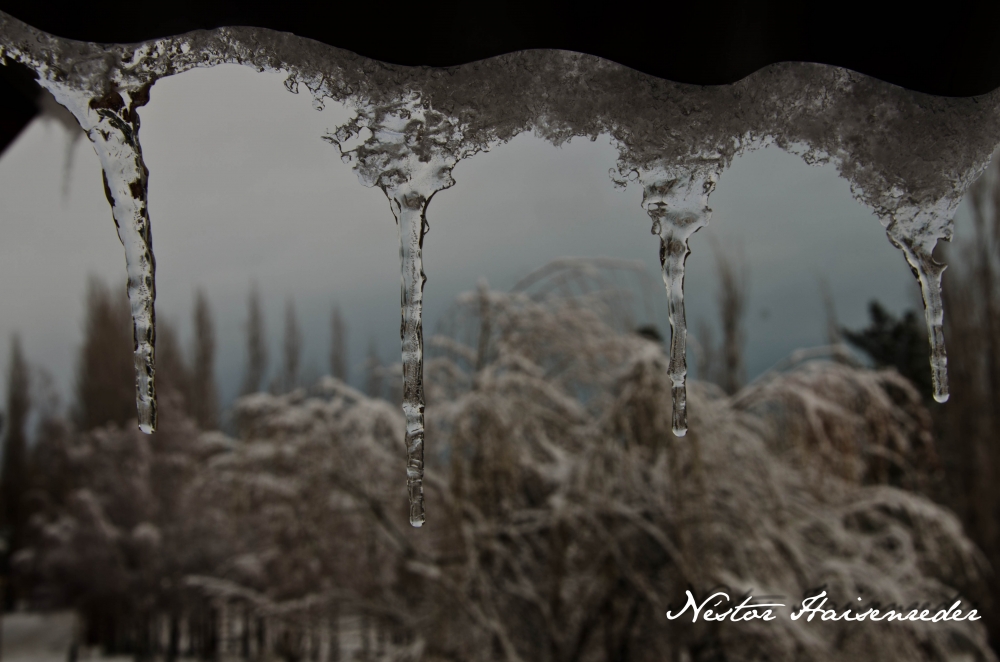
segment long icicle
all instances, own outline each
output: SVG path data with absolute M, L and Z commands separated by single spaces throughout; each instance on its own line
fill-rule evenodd
M 407 485 L 409 500 L 409 521 L 412 526 L 419 527 L 425 523 L 423 496 L 424 449 L 424 410 L 422 308 L 423 289 L 426 280 L 422 260 L 422 248 L 426 227 L 426 210 L 430 197 L 411 191 L 388 192 L 392 209 L 397 221 L 400 244 L 401 274 L 401 333 L 403 378 L 403 409 L 406 423 Z
M 87 97 L 47 81 L 39 81 L 50 90 L 58 101 L 73 113 L 89 137 L 101 162 L 105 193 L 111 207 L 119 238 L 124 245 L 128 278 L 127 285 L 133 324 L 134 355 L 138 424 L 141 431 L 148 434 L 156 429 L 157 413 L 154 381 L 155 311 L 155 263 L 147 204 L 148 186 L 148 170 L 144 163 L 138 136 L 139 126 L 138 108 L 148 102 L 151 82 L 132 90 L 112 89 L 100 98 Z
M 686 385 L 687 366 L 686 357 L 686 340 L 687 332 L 684 299 L 684 281 L 686 260 L 690 253 L 689 242 L 692 235 L 708 223 L 712 211 L 705 205 L 708 194 L 714 187 L 714 178 L 710 178 L 704 183 L 694 178 L 683 184 L 680 179 L 655 177 L 648 180 L 644 187 L 643 207 L 653 221 L 652 234 L 659 236 L 661 271 L 668 298 L 668 317 L 671 331 L 668 372 L 671 383 L 672 409 L 672 430 L 675 436 L 681 437 L 687 434 Z
M 387 106 L 359 106 L 357 117 L 323 139 L 338 146 L 344 161 L 355 162 L 355 169 L 363 185 L 380 187 L 389 201 L 399 232 L 401 270 L 401 334 L 403 377 L 403 409 L 406 427 L 407 485 L 409 501 L 409 523 L 420 528 L 425 522 L 423 495 L 424 460 L 424 407 L 422 313 L 423 288 L 426 280 L 422 258 L 423 239 L 428 229 L 426 212 L 433 195 L 456 184 L 450 173 L 462 156 L 462 134 L 456 119 L 422 105 L 418 94 L 412 93 Z M 363 143 L 349 148 L 348 142 L 361 134 L 363 128 L 372 132 Z

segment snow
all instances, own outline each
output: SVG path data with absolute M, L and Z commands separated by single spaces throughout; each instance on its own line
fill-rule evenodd
M 76 616 L 71 612 L 41 613 L 15 612 L 2 616 L 2 659 L 8 662 L 66 662 L 74 639 L 74 629 L 76 625 Z

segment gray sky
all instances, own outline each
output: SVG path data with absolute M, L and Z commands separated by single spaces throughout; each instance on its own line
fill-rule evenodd
M 155 84 L 149 105 L 141 109 L 141 139 L 150 177 L 149 204 L 157 263 L 157 315 L 175 322 L 188 344 L 194 290 L 203 285 L 212 304 L 219 343 L 217 372 L 225 404 L 235 396 L 243 372 L 246 299 L 250 281 L 256 278 L 263 294 L 273 370 L 278 368 L 285 298 L 294 295 L 305 338 L 304 367 L 327 372 L 330 305 L 338 301 L 348 322 L 352 381 L 359 384 L 369 337 L 374 338 L 384 361 L 399 361 L 399 271 L 396 227 L 382 191 L 365 188 L 321 135 L 348 115 L 334 104 L 317 113 L 306 94 L 292 95 L 282 85 L 283 77 L 231 65 L 169 77 Z M 828 280 L 841 324 L 856 327 L 866 324 L 868 302 L 876 297 L 897 313 L 919 302 L 918 288 L 901 255 L 888 242 L 877 219 L 853 197 L 832 166 L 812 167 L 773 147 L 741 157 L 721 179 L 710 203 L 715 212 L 710 226 L 694 237 L 686 284 L 689 322 L 715 321 L 715 267 L 707 236 L 714 233 L 724 246 L 741 246 L 750 267 L 747 370 L 752 378 L 796 348 L 825 343 L 825 319 L 818 279 Z M 658 247 L 637 188 L 616 190 L 607 173 L 617 157 L 608 140 L 577 139 L 560 149 L 527 134 L 509 143 L 456 166 L 456 186 L 435 196 L 428 213 L 431 231 L 425 242 L 425 319 L 429 331 L 457 295 L 485 277 L 493 288 L 507 289 L 522 276 L 558 256 L 604 256 L 643 260 L 658 280 Z M 68 133 L 57 123 L 36 120 L 0 158 L 0 342 L 0 371 L 6 375 L 8 338 L 20 331 L 29 360 L 49 371 L 68 402 L 83 323 L 83 297 L 89 272 L 124 288 L 124 257 L 104 195 L 98 161 L 86 139 L 78 142 L 72 156 L 68 197 L 61 194 Z M 666 333 L 665 304 L 657 300 L 660 327 Z

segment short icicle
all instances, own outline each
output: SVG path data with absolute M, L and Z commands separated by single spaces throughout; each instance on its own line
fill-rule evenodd
M 947 371 L 947 359 L 943 327 L 942 276 L 946 266 L 934 260 L 932 256 L 933 249 L 939 236 L 928 234 L 919 234 L 915 236 L 908 231 L 910 224 L 905 225 L 897 222 L 890 222 L 886 230 L 891 243 L 902 251 L 920 286 L 930 347 L 930 364 L 933 388 L 933 398 L 941 404 L 949 400 L 949 391 Z M 950 238 L 950 232 L 939 238 Z M 946 227 L 950 230 L 950 224 Z
M 155 260 L 153 255 L 151 229 L 147 206 L 147 187 L 148 171 L 144 163 L 138 136 L 139 120 L 137 109 L 148 101 L 152 81 L 133 89 L 117 89 L 113 86 L 100 97 L 80 93 L 48 81 L 40 81 L 60 103 L 73 113 L 90 139 L 101 162 L 106 196 L 111 206 L 119 238 L 124 246 L 128 279 L 127 285 L 133 323 L 134 353 L 138 422 L 140 430 L 147 434 L 155 431 L 157 415 L 154 379 L 155 312 Z
M 672 429 L 675 436 L 682 437 L 687 433 L 686 388 L 687 363 L 686 358 L 686 339 L 687 333 L 684 300 L 684 280 L 686 259 L 690 253 L 689 240 L 694 233 L 708 224 L 711 214 L 706 202 L 715 184 L 715 173 L 704 176 L 694 176 L 690 174 L 672 175 L 662 171 L 640 175 L 644 188 L 642 205 L 652 220 L 652 233 L 659 237 L 662 275 L 668 298 L 668 315 L 671 332 L 668 371 L 671 382 L 672 410 Z

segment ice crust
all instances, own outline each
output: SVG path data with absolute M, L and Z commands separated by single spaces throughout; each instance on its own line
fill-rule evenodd
M 291 34 L 258 28 L 219 28 L 134 44 L 91 44 L 53 37 L 0 12 L 0 53 L 4 61 L 23 64 L 81 123 L 102 162 L 108 198 L 125 252 L 134 327 L 139 425 L 146 433 L 155 429 L 154 353 L 155 337 L 155 272 L 137 108 L 144 104 L 156 79 L 229 62 L 285 74 L 288 91 L 310 93 L 318 110 L 330 99 L 355 109 L 356 117 L 325 136 L 353 166 L 362 184 L 383 189 L 399 228 L 402 284 L 401 319 L 408 482 L 411 524 L 424 523 L 422 496 L 423 457 L 422 244 L 428 228 L 427 208 L 435 193 L 453 186 L 452 169 L 461 160 L 529 130 L 557 145 L 577 136 L 609 134 L 620 155 L 609 174 L 619 186 L 638 185 L 659 244 L 671 324 L 669 375 L 672 385 L 674 434 L 686 433 L 686 361 L 683 280 L 690 236 L 710 220 L 708 199 L 719 178 L 738 153 L 772 144 L 799 155 L 808 163 L 834 163 L 857 199 L 872 209 L 919 280 L 925 306 L 935 398 L 944 402 L 948 394 L 940 292 L 943 267 L 932 258 L 937 241 L 951 239 L 955 209 L 1000 142 L 1000 90 L 971 98 L 945 98 L 914 92 L 842 68 L 810 63 L 775 63 L 731 85 L 693 86 L 658 79 L 597 57 L 560 50 L 523 51 L 451 68 L 407 67 L 385 64 Z

